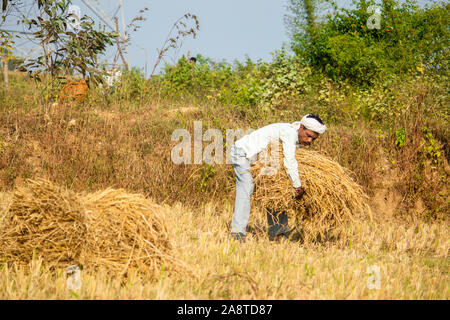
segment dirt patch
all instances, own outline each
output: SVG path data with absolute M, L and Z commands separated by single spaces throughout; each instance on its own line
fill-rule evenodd
M 399 178 L 401 174 L 398 168 L 394 168 L 389 165 L 387 159 L 384 164 L 385 164 L 377 175 L 374 185 L 373 195 L 370 200 L 371 207 L 376 216 L 386 218 L 388 219 L 403 213 L 402 203 L 404 205 L 405 197 L 398 189 Z M 418 198 L 414 203 L 414 205 L 408 209 L 410 214 L 421 214 L 426 211 L 426 207 L 422 199 Z
M 370 202 L 373 210 L 378 216 L 383 216 L 388 218 L 392 218 L 396 213 L 399 207 L 400 201 L 401 203 L 402 198 L 400 194 L 390 187 L 386 187 L 377 189 L 373 197 Z

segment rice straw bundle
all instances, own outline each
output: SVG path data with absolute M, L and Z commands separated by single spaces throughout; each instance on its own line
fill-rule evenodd
M 353 222 L 370 214 L 370 209 L 367 202 L 368 198 L 361 187 L 351 177 L 351 172 L 334 161 L 318 152 L 298 147 L 296 155 L 300 179 L 306 192 L 300 200 L 295 200 L 295 192 L 283 164 L 283 154 L 281 150 L 277 153 L 273 154 L 272 157 L 278 155 L 278 161 L 274 158 L 279 165 L 271 174 L 267 174 L 267 159 L 261 159 L 252 166 L 252 174 L 255 179 L 255 190 L 253 196 L 254 204 L 276 211 L 285 211 L 291 215 L 294 215 L 299 226 L 306 236 L 312 237 L 337 236 L 345 229 L 349 222 Z
M 0 224 L 0 259 L 6 258 L 8 262 L 29 263 L 34 256 L 42 258 L 42 263 L 48 267 L 65 268 L 74 264 L 79 264 L 88 269 L 100 267 L 109 271 L 126 273 L 130 267 L 151 275 L 151 271 L 160 272 L 162 263 L 167 268 L 175 270 L 174 263 L 178 266 L 183 264 L 170 255 L 171 247 L 163 213 L 163 208 L 140 195 L 128 193 L 124 190 L 109 189 L 89 194 L 77 194 L 43 179 L 28 181 L 28 187 L 18 188 L 14 191 L 11 204 Z
M 170 253 L 171 247 L 167 231 L 162 214 L 162 207 L 137 194 L 130 194 L 122 189 L 106 189 L 106 190 L 80 196 L 86 208 L 86 223 L 88 232 L 87 245 L 83 253 L 83 259 L 89 266 L 105 268 L 112 271 L 125 272 L 129 268 L 136 268 L 147 271 L 151 270 L 156 271 L 160 270 L 162 262 L 167 266 L 171 261 Z
M 43 262 L 50 267 L 66 266 L 72 264 L 76 264 L 78 260 L 86 239 L 86 228 L 84 222 L 84 209 L 82 204 L 75 193 L 62 187 L 58 187 L 51 182 L 43 179 L 27 180 L 28 186 L 18 188 L 14 191 L 12 201 L 0 230 L 0 256 L 5 257 L 9 261 L 13 261 L 21 263 L 26 263 L 32 260 L 33 256 L 42 258 Z

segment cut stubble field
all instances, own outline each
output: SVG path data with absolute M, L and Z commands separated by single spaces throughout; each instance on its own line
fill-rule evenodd
M 185 263 L 184 269 L 176 271 L 166 270 L 163 266 L 159 277 L 148 278 L 131 270 L 124 276 L 116 277 L 100 269 L 94 272 L 81 271 L 81 289 L 74 291 L 68 290 L 64 271 L 52 272 L 44 268 L 37 259 L 25 267 L 3 266 L 0 271 L 0 299 L 236 299 L 448 299 L 449 267 L 448 251 L 450 246 L 447 224 L 442 222 L 426 223 L 419 221 L 402 222 L 393 220 L 375 222 L 353 226 L 353 235 L 345 243 L 337 242 L 326 245 L 285 241 L 270 242 L 262 231 L 258 231 L 258 226 L 264 225 L 263 215 L 254 211 L 248 241 L 242 244 L 229 239 L 228 226 L 232 212 L 231 205 L 220 208 L 211 202 L 195 210 L 190 210 L 179 204 L 164 207 L 167 226 L 171 236 L 175 256 Z M 3 193 L 1 198 L 3 209 L 12 196 Z M 379 267 L 379 277 L 370 272 L 374 265 Z

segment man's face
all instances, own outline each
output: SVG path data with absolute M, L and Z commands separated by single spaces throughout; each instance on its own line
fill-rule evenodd
M 319 135 L 319 134 L 315 132 L 305 128 L 303 125 L 301 125 L 298 131 L 298 139 L 300 144 L 304 146 L 309 146 Z

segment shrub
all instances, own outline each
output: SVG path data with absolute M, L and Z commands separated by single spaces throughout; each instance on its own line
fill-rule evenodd
M 376 3 L 373 1 L 360 0 L 354 2 L 356 9 L 340 9 L 333 15 L 329 14 L 324 22 L 318 23 L 309 36 L 299 33 L 292 36 L 292 47 L 296 54 L 317 70 L 323 71 L 330 77 L 336 80 L 349 79 L 358 84 L 373 84 L 379 78 L 387 74 L 399 74 L 420 68 L 424 65 L 429 68 L 445 71 L 448 67 L 448 50 L 447 41 L 449 34 L 448 22 L 449 18 L 449 4 L 435 5 L 431 7 L 419 8 L 413 0 L 407 0 L 400 6 L 399 2 L 394 0 L 383 1 L 380 28 L 368 28 L 367 22 L 370 17 L 369 6 Z

